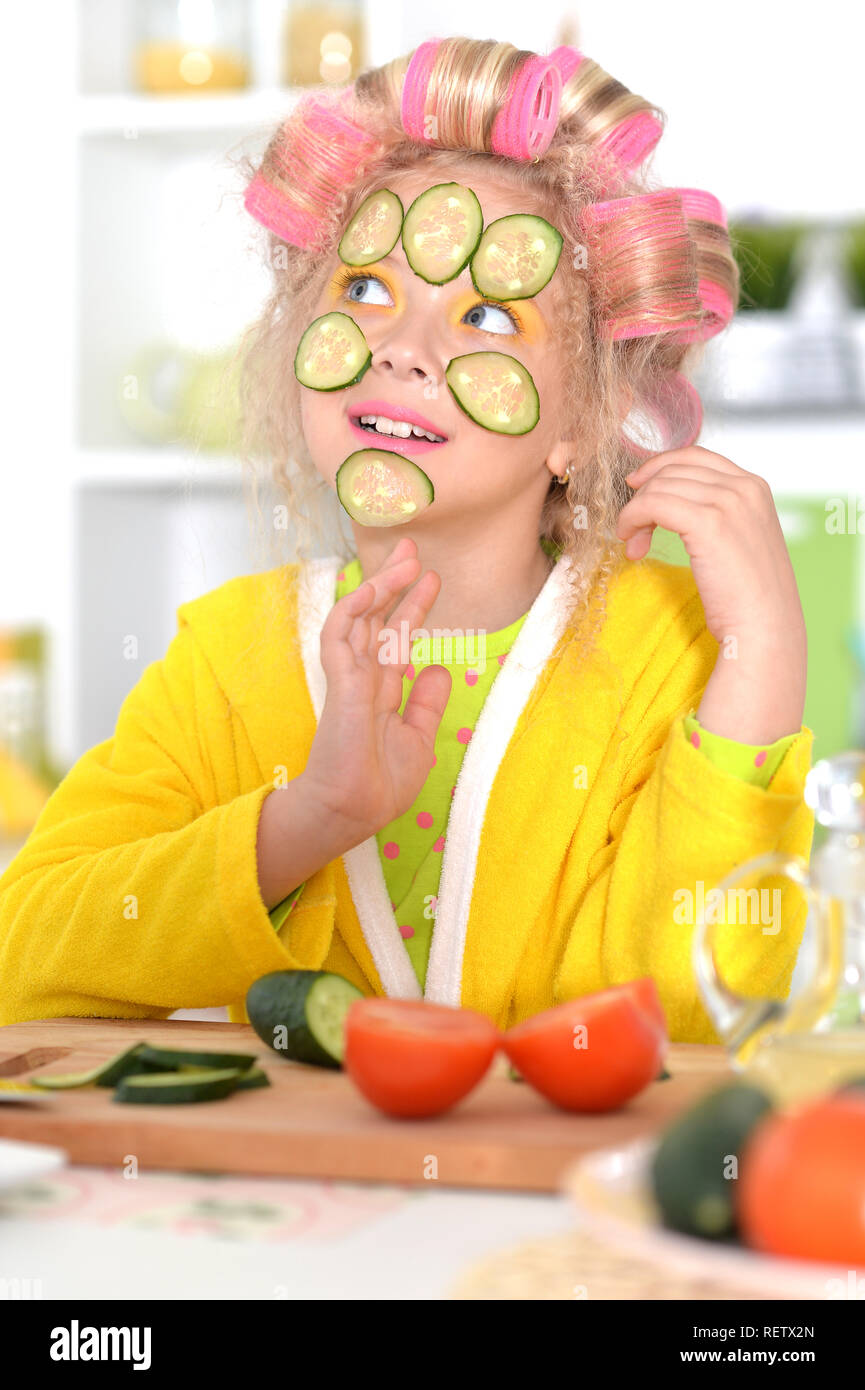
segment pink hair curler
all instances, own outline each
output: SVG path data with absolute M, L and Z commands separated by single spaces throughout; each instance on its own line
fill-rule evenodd
M 703 322 L 692 330 L 685 329 L 678 335 L 683 342 L 704 341 L 722 331 L 732 319 L 734 310 L 731 296 L 725 288 L 713 280 L 701 278 L 698 285 L 699 295 L 704 314 Z M 715 196 L 705 190 L 690 188 L 676 188 L 676 192 L 681 196 L 686 217 L 707 222 L 719 228 L 727 229 L 727 218 L 723 206 Z
M 526 60 L 513 76 L 505 102 L 495 118 L 491 136 L 491 145 L 494 153 L 522 161 L 530 160 L 543 154 L 550 145 L 556 130 L 562 89 L 562 77 L 558 66 L 547 56 L 535 55 Z
M 612 159 L 624 174 L 643 163 L 662 136 L 662 125 L 650 112 L 637 112 L 614 127 L 600 143 L 599 150 Z
M 339 90 L 313 91 L 301 97 L 265 154 L 264 161 L 244 193 L 244 205 L 249 214 L 283 240 L 303 248 L 316 247 L 326 231 L 327 214 L 337 196 L 379 144 L 375 136 L 357 124 L 352 116 L 353 86 Z
M 643 461 L 665 451 L 687 447 L 694 443 L 702 428 L 703 408 L 699 394 L 693 384 L 681 373 L 673 372 L 657 382 L 651 382 L 638 390 L 635 404 L 625 421 L 625 428 L 630 424 L 634 434 L 623 428 L 622 441 L 628 453 Z
M 432 143 L 424 132 L 425 107 L 430 77 L 441 38 L 432 38 L 422 43 L 414 50 L 404 78 L 401 101 L 401 123 L 406 134 L 413 140 L 427 144 Z
M 549 61 L 553 62 L 558 69 L 562 80 L 563 88 L 586 56 L 580 50 L 568 45 L 561 45 L 551 52 L 548 56 Z

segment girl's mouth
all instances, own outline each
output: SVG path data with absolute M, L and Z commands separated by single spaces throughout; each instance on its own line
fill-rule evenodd
M 366 447 L 383 449 L 410 455 L 417 455 L 441 448 L 449 441 L 445 438 L 432 439 L 428 437 L 429 432 L 418 432 L 418 428 L 396 421 L 396 428 L 391 430 L 377 428 L 373 420 L 387 417 L 374 417 L 364 414 L 365 424 L 358 415 L 349 416 L 349 423 L 353 433 L 364 440 Z M 406 434 L 407 427 L 410 431 Z

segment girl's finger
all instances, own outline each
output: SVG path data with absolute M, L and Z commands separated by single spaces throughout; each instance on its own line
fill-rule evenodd
M 651 507 L 652 499 L 664 496 L 684 497 L 707 506 L 716 506 L 724 503 L 741 510 L 744 505 L 743 501 L 733 489 L 722 484 L 691 478 L 672 479 L 664 475 L 653 482 L 651 489 L 642 489 L 631 498 L 620 511 L 619 515 L 629 518 L 638 514 L 642 508 Z
M 621 541 L 626 541 L 637 532 L 649 525 L 659 526 L 677 533 L 683 537 L 696 529 L 705 518 L 708 510 L 706 504 L 684 496 L 679 492 L 659 492 L 644 498 L 640 493 L 623 508 L 618 520 L 615 533 Z
M 711 469 L 724 473 L 744 475 L 748 472 L 726 457 L 708 450 L 697 444 L 680 449 L 667 450 L 653 456 L 626 475 L 626 480 L 632 486 L 643 484 L 661 469 L 672 463 L 692 465 L 702 470 Z

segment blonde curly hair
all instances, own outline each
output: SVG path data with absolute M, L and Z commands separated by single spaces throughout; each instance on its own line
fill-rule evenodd
M 351 88 L 307 93 L 272 136 L 260 165 L 243 159 L 247 208 L 265 227 L 272 286 L 260 314 L 241 339 L 242 456 L 251 469 L 257 502 L 257 461 L 283 503 L 281 530 L 288 516 L 295 532 L 295 559 L 304 560 L 318 548 L 347 561 L 355 552 L 334 493 L 315 469 L 301 430 L 300 390 L 292 367 L 299 339 L 313 317 L 328 274 L 328 259 L 362 200 L 400 170 L 426 170 L 431 184 L 456 177 L 471 186 L 473 171 L 481 170 L 529 196 L 565 240 L 555 276 L 563 408 L 560 437 L 576 444 L 566 487 L 552 479 L 542 510 L 539 538 L 546 551 L 570 557 L 570 627 L 589 648 L 600 630 L 610 578 L 626 559 L 614 526 L 631 492 L 624 478 L 643 456 L 695 441 L 702 421 L 699 399 L 686 379 L 704 340 L 725 326 L 738 302 L 739 276 L 720 204 L 706 192 L 653 187 L 643 167 L 662 131 L 665 115 L 573 49 L 562 89 L 557 126 L 545 153 L 529 161 L 497 155 L 492 148 L 493 124 L 528 53 L 507 43 L 454 37 L 439 41 L 428 79 L 423 111 L 436 138 L 421 143 L 407 135 L 402 123 L 402 94 L 411 53 L 359 74 Z M 330 109 L 337 123 L 329 133 L 314 121 Z M 350 131 L 340 163 L 338 133 Z

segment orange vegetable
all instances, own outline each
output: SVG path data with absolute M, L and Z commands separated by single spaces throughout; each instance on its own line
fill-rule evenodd
M 354 1002 L 346 1016 L 344 1068 L 363 1095 L 377 1108 L 395 1117 L 427 1117 L 439 1114 L 463 1099 L 480 1081 L 492 1062 L 500 1036 L 493 1022 L 476 1011 L 424 1002 L 368 998 Z
M 659 1018 L 660 1002 L 653 1003 L 654 982 L 637 981 L 572 1000 L 538 1014 L 505 1032 L 501 1046 L 524 1079 L 553 1103 L 565 1109 L 583 1112 L 602 1112 L 620 1107 L 658 1077 L 666 1053 L 667 1036 Z
M 737 1213 L 743 1238 L 751 1247 L 773 1254 L 865 1266 L 865 1094 L 834 1094 L 770 1116 L 754 1130 L 742 1153 L 736 1193 Z

